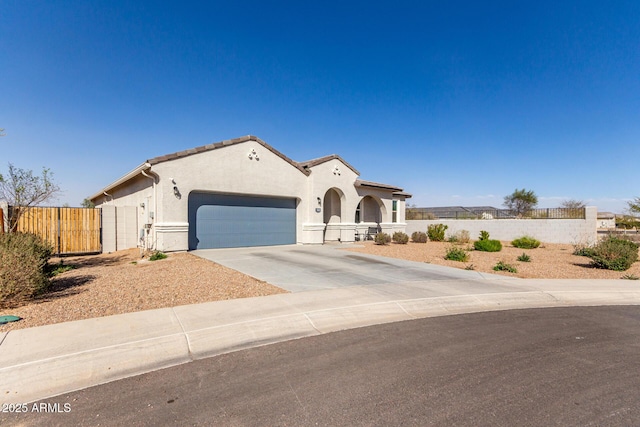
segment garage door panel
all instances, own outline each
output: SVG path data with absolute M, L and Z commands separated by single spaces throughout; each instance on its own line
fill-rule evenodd
M 196 193 L 189 199 L 190 235 L 190 249 L 260 246 L 291 244 L 296 242 L 296 220 L 295 199 L 283 199 L 243 196 Z

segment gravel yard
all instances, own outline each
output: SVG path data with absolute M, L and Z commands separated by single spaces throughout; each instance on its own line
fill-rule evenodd
M 64 258 L 64 263 L 77 267 L 53 278 L 50 290 L 34 302 L 14 309 L 0 309 L 0 315 L 14 315 L 24 318 L 17 322 L 0 325 L 0 332 L 75 320 L 146 310 L 213 301 L 285 293 L 282 289 L 238 272 L 187 253 L 170 253 L 166 259 L 154 261 L 140 259 L 139 250 L 133 249 L 109 254 Z M 53 258 L 51 262 L 58 263 L 59 259 Z
M 471 248 L 468 262 L 451 261 L 444 259 L 447 249 L 453 245 L 447 242 L 409 243 L 405 245 L 392 243 L 388 245 L 377 245 L 372 242 L 363 242 L 364 246 L 351 248 L 352 251 L 408 260 L 435 264 L 458 268 L 469 268 L 478 271 L 523 278 L 593 279 L 619 279 L 626 275 L 634 275 L 640 278 L 640 262 L 635 262 L 629 270 L 622 272 L 599 269 L 591 267 L 589 258 L 573 255 L 574 247 L 568 244 L 543 244 L 535 249 L 521 249 L 513 247 L 509 242 L 502 242 L 504 248 L 499 252 L 489 252 L 475 251 L 472 244 L 457 245 L 462 248 Z M 493 268 L 500 260 L 516 267 L 518 273 L 513 273 L 494 271 Z M 531 262 L 521 262 L 516 259 L 525 252 L 531 258 Z
M 14 315 L 24 318 L 20 321 L 0 326 L 0 332 L 75 320 L 213 301 L 285 293 L 282 289 L 241 273 L 187 253 L 170 253 L 167 259 L 152 261 L 140 258 L 138 249 L 109 254 L 64 258 L 64 263 L 76 267 L 53 278 L 51 290 L 33 302 L 13 309 L 0 309 L 0 315 Z M 572 245 L 544 244 L 540 248 L 524 250 L 516 248 L 504 241 L 502 251 L 495 253 L 470 251 L 467 263 L 444 260 L 447 249 L 453 244 L 442 242 L 376 245 L 372 242 L 365 242 L 346 250 L 428 263 L 524 278 L 599 279 L 620 279 L 626 275 L 640 277 L 640 262 L 636 262 L 626 273 L 592 268 L 588 258 L 572 255 Z M 497 272 L 492 269 L 499 260 L 517 267 L 518 273 Z M 531 262 L 520 262 L 515 259 L 524 252 L 531 257 Z M 53 258 L 55 264 L 61 260 Z M 468 244 L 459 247 L 473 247 Z

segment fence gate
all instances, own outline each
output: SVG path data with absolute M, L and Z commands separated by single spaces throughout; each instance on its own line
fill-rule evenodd
M 38 235 L 51 244 L 56 254 L 76 254 L 101 252 L 101 241 L 100 237 L 101 223 L 100 209 L 88 208 L 44 207 L 32 207 L 20 217 L 17 228 L 18 232 L 30 232 Z M 9 207 L 10 211 L 17 208 Z

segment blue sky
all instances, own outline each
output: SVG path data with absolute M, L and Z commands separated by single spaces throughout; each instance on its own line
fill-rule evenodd
M 64 193 L 55 203 L 75 205 L 149 158 L 248 134 L 255 135 L 298 162 L 336 152 L 361 172 L 361 178 L 400 186 L 414 195 L 412 202 L 419 206 L 470 205 L 501 205 L 504 197 L 518 187 L 536 191 L 540 207 L 554 207 L 567 198 L 580 199 L 603 210 L 624 211 L 627 201 L 640 195 L 638 160 L 640 156 L 640 10 L 639 1 L 402 1 L 297 1 L 189 2 L 53 1 L 3 0 L 0 18 L 0 125 L 7 135 L 0 139 L 0 172 L 6 172 L 8 162 L 25 169 L 50 168 Z

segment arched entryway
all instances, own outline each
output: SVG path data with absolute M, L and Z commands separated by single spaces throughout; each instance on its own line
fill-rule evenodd
M 323 221 L 325 225 L 324 241 L 340 241 L 341 234 L 339 225 L 342 221 L 342 207 L 344 195 L 341 191 L 335 188 L 330 188 L 325 194 L 323 200 Z
M 356 224 L 356 234 L 360 240 L 365 236 L 371 236 L 372 230 L 376 230 L 373 233 L 381 231 L 381 224 L 386 213 L 386 210 L 382 201 L 375 196 L 367 195 L 361 199 L 356 208 L 354 221 Z
M 382 222 L 382 212 L 383 206 L 382 202 L 371 196 L 365 196 L 358 205 L 356 209 L 355 216 L 355 220 L 356 224 L 361 223 L 374 223 L 378 224 Z

